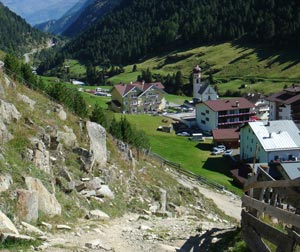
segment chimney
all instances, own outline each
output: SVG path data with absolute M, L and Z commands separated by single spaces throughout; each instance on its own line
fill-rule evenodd
M 239 101 L 236 101 L 236 107 L 239 107 Z
M 269 132 L 269 138 L 272 138 L 272 134 L 273 133 Z

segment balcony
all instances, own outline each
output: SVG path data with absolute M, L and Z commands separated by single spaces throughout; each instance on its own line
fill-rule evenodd
M 252 120 L 242 120 L 244 121 L 240 121 L 228 122 L 218 123 L 218 126 L 232 125 L 236 125 L 246 123 Z
M 231 117 L 235 117 L 247 115 L 251 116 L 255 115 L 255 112 L 247 112 L 243 113 L 230 114 L 220 115 L 219 113 L 218 117 L 220 118 Z

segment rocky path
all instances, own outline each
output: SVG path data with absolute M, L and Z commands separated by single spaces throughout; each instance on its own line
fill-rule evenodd
M 61 252 L 74 251 L 78 252 L 95 251 L 99 252 L 106 251 L 122 252 L 126 251 L 131 252 L 187 252 L 206 251 L 210 244 L 218 241 L 220 234 L 231 231 L 236 224 L 231 224 L 224 220 L 215 217 L 207 220 L 200 220 L 195 216 L 184 215 L 176 218 L 172 217 L 166 218 L 162 218 L 151 215 L 141 215 L 130 213 L 119 218 L 111 219 L 105 223 L 92 220 L 80 220 L 75 228 L 70 232 L 61 232 L 49 237 L 46 247 L 42 250 L 52 252 L 56 251 Z M 241 203 L 240 198 L 229 193 L 214 191 L 199 184 L 197 182 L 184 177 L 177 177 L 179 183 L 192 188 L 196 186 L 207 198 L 211 198 L 222 211 L 238 221 L 240 219 Z

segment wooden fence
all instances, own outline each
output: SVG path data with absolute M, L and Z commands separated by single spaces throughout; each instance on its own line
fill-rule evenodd
M 272 251 L 281 252 L 300 252 L 300 180 L 274 180 L 263 168 L 258 168 L 257 173 L 249 178 L 244 187 L 245 194 L 242 198 L 243 207 L 241 224 L 243 237 L 252 252 L 268 252 Z

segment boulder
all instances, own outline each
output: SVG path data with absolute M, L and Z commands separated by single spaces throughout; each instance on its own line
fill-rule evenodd
M 94 177 L 94 178 L 86 183 L 87 188 L 91 190 L 97 190 L 97 189 L 101 188 L 101 187 L 104 183 L 103 179 L 102 179 L 99 177 Z
M 55 227 L 58 229 L 63 230 L 71 230 L 72 228 L 70 226 L 61 224 L 59 224 Z
M 3 80 L 5 80 L 5 84 L 7 88 L 15 89 L 16 88 L 16 84 L 12 81 L 6 76 L 5 75 L 5 79 Z
M 106 220 L 108 220 L 110 218 L 107 214 L 102 211 L 98 209 L 94 210 L 91 210 L 87 216 L 88 219 Z
M 17 206 L 16 211 L 17 209 L 17 215 L 19 219 L 24 221 L 31 222 L 35 222 L 38 218 L 38 193 L 35 191 L 30 191 L 22 189 L 18 189 L 20 190 L 17 190 Z
M 46 234 L 43 232 L 38 228 L 30 224 L 25 222 L 21 222 L 21 224 L 26 232 L 29 233 L 31 233 L 43 236 L 44 235 Z
M 38 194 L 38 209 L 43 212 L 47 215 L 50 216 L 61 215 L 61 206 L 57 200 L 54 194 L 49 193 L 49 192 L 44 186 L 39 179 L 34 178 L 30 177 L 25 177 L 25 182 L 27 186 L 30 191 L 36 191 Z
M 115 199 L 114 194 L 107 185 L 103 185 L 100 187 L 101 188 L 97 190 L 96 193 L 97 196 L 103 198 L 114 199 L 114 197 Z
M 72 129 L 66 126 L 64 126 L 64 131 L 57 131 L 57 141 L 64 144 L 65 146 L 70 148 L 74 147 L 78 145 L 77 140 L 77 138 Z
M 5 97 L 6 93 L 2 83 L 1 81 L 2 81 L 0 78 L 0 96 Z
M 17 98 L 18 100 L 23 102 L 28 105 L 31 110 L 34 110 L 34 106 L 36 103 L 37 102 L 33 100 L 26 96 L 26 95 L 18 93 L 17 96 Z
M 0 234 L 3 233 L 8 233 L 19 234 L 19 233 L 15 226 L 12 222 L 4 213 L 0 211 Z
M 0 236 L 0 241 L 3 242 L 5 241 L 8 242 L 16 243 L 18 241 L 32 241 L 36 240 L 32 237 L 25 235 L 16 234 L 10 233 L 1 233 Z
M 12 139 L 13 139 L 13 135 L 9 132 L 6 126 L 0 117 L 0 138 L 2 143 L 6 143 Z
M 6 102 L 0 99 L 0 118 L 2 118 L 3 122 L 8 124 L 12 122 L 16 122 L 21 118 L 21 114 L 20 113 L 13 104 L 9 103 Z
M 101 167 L 105 167 L 106 166 L 107 158 L 106 135 L 106 130 L 100 125 L 96 123 L 88 121 L 86 124 L 89 137 L 90 141 L 90 151 L 92 151 L 93 155 L 93 164 L 91 168 L 98 165 Z
M 10 186 L 13 182 L 13 180 L 10 174 L 6 174 L 4 175 L 0 175 L 0 192 L 3 192 L 9 189 Z
M 60 119 L 64 121 L 67 119 L 67 115 L 62 106 L 58 104 L 55 108 L 54 110 L 57 114 Z
M 33 150 L 27 149 L 26 155 L 26 159 L 34 163 L 37 168 L 49 174 L 51 173 L 50 158 L 49 151 L 47 150 L 45 145 L 44 142 L 38 139 L 32 137 L 31 142 L 34 145 Z

